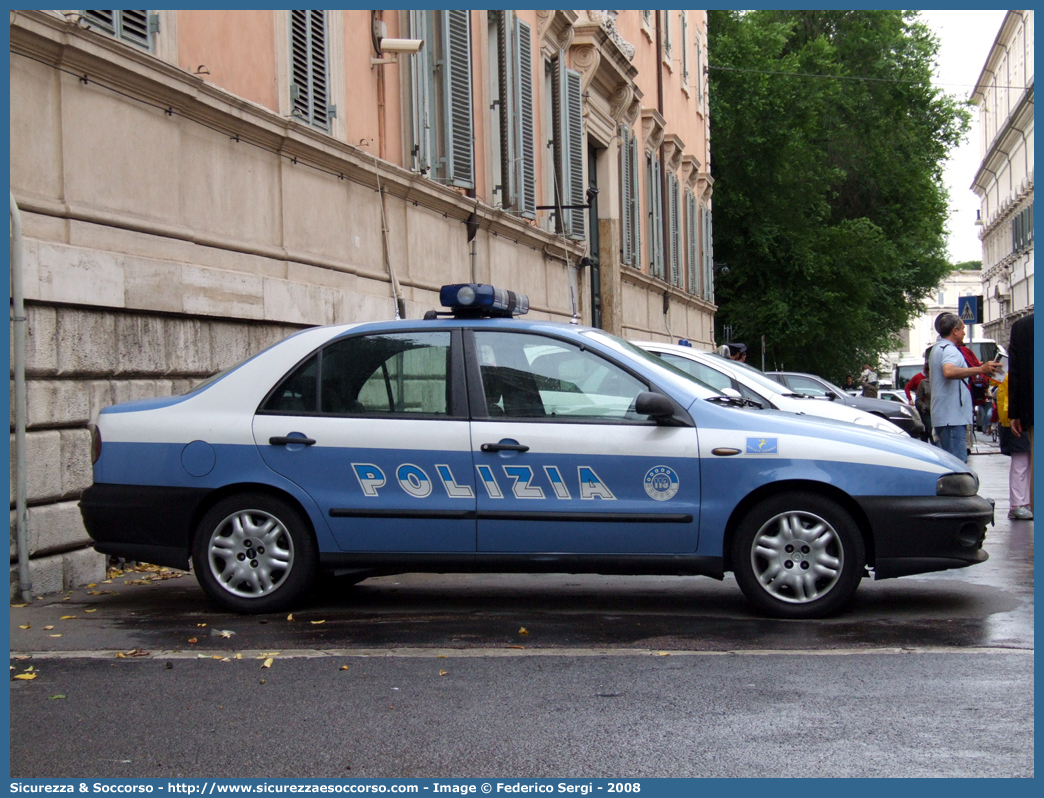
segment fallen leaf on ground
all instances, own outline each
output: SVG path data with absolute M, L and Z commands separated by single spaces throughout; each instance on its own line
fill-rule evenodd
M 197 627 L 205 627 L 208 625 L 205 623 L 201 623 L 197 624 Z
M 236 653 L 234 657 L 235 659 L 240 660 L 242 659 L 242 654 L 240 653 Z
M 86 587 L 91 588 L 97 587 L 97 584 L 95 583 L 88 583 L 86 586 Z
M 130 650 L 126 652 L 126 657 L 139 657 L 150 656 L 151 652 L 146 650 L 136 648 Z
M 18 625 L 20 629 L 27 630 L 31 628 L 31 624 L 26 624 L 22 625 Z
M 446 670 L 440 670 L 439 673 L 439 677 L 444 676 L 448 674 L 449 672 Z
M 26 604 L 28 603 L 23 603 L 19 604 L 12 604 L 11 607 L 16 608 L 24 608 L 30 605 Z
M 66 696 L 61 694 L 57 694 L 57 695 L 50 696 L 49 695 L 48 700 L 53 700 L 66 699 Z
M 196 644 L 198 641 L 198 639 L 194 637 L 188 639 L 189 644 Z
M 12 678 L 19 680 L 32 680 L 38 677 L 36 673 L 23 673 L 21 674 L 17 674 Z
M 91 608 L 83 610 L 86 613 L 92 613 L 97 611 L 97 609 L 95 608 Z
M 512 649 L 517 649 L 524 650 L 526 646 L 518 645 L 508 645 L 507 648 Z
M 117 652 L 116 654 L 116 658 L 126 658 L 126 655 L 121 652 Z
M 664 651 L 658 651 L 656 656 L 670 656 L 670 652 Z
M 525 627 L 521 627 L 519 631 L 520 636 L 521 635 L 527 635 L 530 633 L 529 632 Z
M 224 657 L 219 661 L 225 662 L 229 662 L 231 661 L 228 657 Z
M 48 625 L 44 627 L 45 632 L 46 631 L 55 629 L 53 625 Z
M 261 667 L 264 668 L 270 668 L 275 660 L 271 657 L 268 657 L 263 663 Z
M 266 682 L 266 680 L 264 679 L 260 679 L 258 683 L 264 685 Z
M 309 622 L 313 625 L 317 625 L 325 623 L 325 620 L 314 620 Z
M 62 620 L 76 619 L 77 616 L 67 615 L 59 617 L 61 621 Z
M 340 668 L 340 670 L 349 670 L 349 666 L 347 665 L 342 665 Z
M 228 639 L 232 637 L 236 632 L 229 630 L 222 630 L 218 632 L 218 636 L 222 638 Z
M 291 612 L 287 617 L 287 621 L 292 621 L 294 620 L 293 615 Z
M 62 634 L 58 633 L 59 634 L 55 634 L 49 635 L 49 637 L 54 638 L 58 638 L 62 637 Z

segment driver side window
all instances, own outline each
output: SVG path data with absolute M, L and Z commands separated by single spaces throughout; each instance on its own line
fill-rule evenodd
M 645 383 L 604 358 L 588 350 L 560 340 L 535 334 L 476 331 L 475 336 L 483 388 L 490 417 L 521 418 L 570 421 L 635 422 L 648 420 L 634 412 L 635 397 L 649 388 Z

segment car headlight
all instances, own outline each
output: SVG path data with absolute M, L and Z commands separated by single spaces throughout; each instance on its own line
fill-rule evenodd
M 952 473 L 941 476 L 937 481 L 936 493 L 940 496 L 973 496 L 977 494 L 979 485 L 978 477 L 972 473 Z

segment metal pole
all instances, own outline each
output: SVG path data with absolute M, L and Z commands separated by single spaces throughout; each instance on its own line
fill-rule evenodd
M 10 197 L 11 239 L 11 292 L 14 354 L 15 450 L 16 534 L 19 577 L 19 587 L 22 600 L 28 603 L 31 599 L 31 581 L 29 569 L 28 554 L 26 467 L 26 396 L 25 371 L 25 334 L 27 321 L 24 308 L 22 231 L 20 213 L 12 191 Z

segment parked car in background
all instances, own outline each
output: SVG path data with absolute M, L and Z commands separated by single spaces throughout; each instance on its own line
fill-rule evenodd
M 879 391 L 878 398 L 885 401 L 899 402 L 905 404 L 910 405 L 910 402 L 908 401 L 904 390 L 894 390 L 889 389 Z
M 861 396 L 852 396 L 837 386 L 822 378 L 812 374 L 793 372 L 768 372 L 768 376 L 784 384 L 794 391 L 817 399 L 840 403 L 870 413 L 887 420 L 898 426 L 912 437 L 919 438 L 924 428 L 918 413 L 911 405 L 880 399 L 873 399 Z
M 744 594 L 762 613 L 785 618 L 821 617 L 842 609 L 864 577 L 885 578 L 972 565 L 988 559 L 982 544 L 994 511 L 968 466 L 939 448 L 863 426 L 753 407 L 706 388 L 662 359 L 596 328 L 514 318 L 528 308 L 527 298 L 483 284 L 446 285 L 440 294 L 445 311 L 414 319 L 307 328 L 180 396 L 125 403 L 103 409 L 91 431 L 94 482 L 79 502 L 86 528 L 101 553 L 185 569 L 191 564 L 204 591 L 224 608 L 239 612 L 276 612 L 296 602 L 324 569 L 353 580 L 401 572 L 525 572 L 734 576 Z
M 774 409 L 869 426 L 891 433 L 904 434 L 903 430 L 880 416 L 840 404 L 820 402 L 792 391 L 748 364 L 732 360 L 688 346 L 658 342 L 636 342 L 638 346 L 661 357 L 672 365 L 690 374 L 695 378 L 720 390 L 734 389 L 745 399 L 756 403 L 767 409 Z

